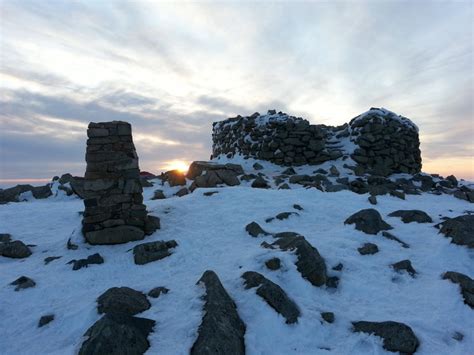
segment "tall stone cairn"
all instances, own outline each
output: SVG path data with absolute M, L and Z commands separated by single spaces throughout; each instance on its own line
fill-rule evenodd
M 83 235 L 90 244 L 113 244 L 124 243 L 143 239 L 146 234 L 151 234 L 158 228 L 157 217 L 152 217 L 147 215 L 146 207 L 143 203 L 142 188 L 140 181 L 140 173 L 137 154 L 133 143 L 131 126 L 128 122 L 112 121 L 113 122 L 89 123 L 87 134 L 88 135 L 86 157 L 87 166 L 85 175 L 84 188 L 88 198 L 84 200 L 85 209 L 82 224 Z

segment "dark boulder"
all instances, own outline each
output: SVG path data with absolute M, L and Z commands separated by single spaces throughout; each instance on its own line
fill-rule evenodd
M 409 245 L 398 238 L 394 236 L 394 235 L 389 232 L 385 231 L 383 231 L 381 235 L 387 239 L 395 241 L 399 243 L 405 248 L 409 248 Z
M 28 246 L 23 243 L 22 241 L 16 240 L 17 241 L 12 241 L 8 242 L 0 243 L 0 255 L 5 257 L 14 258 L 24 258 L 29 257 L 32 253 Z
M 376 234 L 383 230 L 389 230 L 393 228 L 384 221 L 378 211 L 374 209 L 364 209 L 350 216 L 343 224 L 355 224 L 355 228 L 368 234 Z
M 150 345 L 147 339 L 149 334 L 154 329 L 155 321 L 148 319 L 135 317 L 121 313 L 107 313 L 83 334 L 89 338 L 81 345 L 78 355 L 100 355 L 104 354 L 113 355 L 121 355 L 125 354 L 134 355 L 145 354 Z
M 55 317 L 54 314 L 47 314 L 49 315 L 42 316 L 39 321 L 38 323 L 38 327 L 42 327 L 49 323 L 53 321 Z
M 15 291 L 19 291 L 23 289 L 34 287 L 35 287 L 36 284 L 34 280 L 25 276 L 21 276 L 16 280 L 9 284 L 15 286 Z
M 321 316 L 325 321 L 329 323 L 333 323 L 335 319 L 334 313 L 332 312 L 321 312 Z
M 261 297 L 278 313 L 285 317 L 287 323 L 289 324 L 297 322 L 300 312 L 296 304 L 291 300 L 280 286 L 267 279 L 262 275 L 256 272 L 248 271 L 243 274 L 242 277 L 245 281 L 245 288 L 248 289 L 257 287 L 256 293 Z
M 59 259 L 63 256 L 49 256 L 44 259 L 44 264 L 47 265 L 51 262 L 57 259 Z
M 11 240 L 11 235 L 7 233 L 0 233 L 0 243 L 4 243 L 12 241 Z
M 264 221 L 268 223 L 274 220 L 275 219 L 282 220 L 287 219 L 292 215 L 298 216 L 300 215 L 296 212 L 283 212 L 278 214 L 274 217 L 268 218 Z
M 265 262 L 266 267 L 271 270 L 276 270 L 280 269 L 281 265 L 281 263 L 280 259 L 275 257 L 270 259 Z
M 245 325 L 238 315 L 236 306 L 222 285 L 217 275 L 213 271 L 207 270 L 202 276 L 198 283 L 203 283 L 206 290 L 204 297 L 204 315 L 198 330 L 198 337 L 192 347 L 190 353 L 194 355 L 224 354 L 229 355 L 241 355 L 245 354 L 245 349 L 244 336 L 246 329 Z
M 173 239 L 168 241 L 158 241 L 145 243 L 137 245 L 133 248 L 134 260 L 135 264 L 140 265 L 146 264 L 150 262 L 159 260 L 171 255 L 173 253 L 169 250 L 179 246 Z
M 452 271 L 447 271 L 449 272 L 444 273 L 442 277 L 443 279 L 448 280 L 459 285 L 460 286 L 462 295 L 465 303 L 474 309 L 474 280 L 464 274 Z
M 267 182 L 263 177 L 259 176 L 252 182 L 251 187 L 254 188 L 265 188 L 265 189 L 270 187 Z
M 243 168 L 237 164 L 219 164 L 211 162 L 199 161 L 194 161 L 190 166 L 187 173 L 186 177 L 189 179 L 194 180 L 197 176 L 201 176 L 205 171 L 228 170 L 234 172 L 235 175 L 240 175 L 244 174 Z
M 398 272 L 402 272 L 405 271 L 410 274 L 410 276 L 414 277 L 417 273 L 415 269 L 413 267 L 410 260 L 402 260 L 402 261 L 392 264 L 393 269 Z
M 186 184 L 186 179 L 184 173 L 179 170 L 171 170 L 166 172 L 161 175 L 161 178 L 163 182 L 167 182 L 171 186 L 170 187 L 187 185 Z
M 175 193 L 175 196 L 181 197 L 186 195 L 189 194 L 189 190 L 185 187 L 182 188 Z
M 104 245 L 113 244 L 119 244 L 126 243 L 132 241 L 142 240 L 144 238 L 145 234 L 143 230 L 137 227 L 129 225 L 119 225 L 114 227 L 106 228 L 100 230 L 92 231 L 85 232 L 85 238 L 89 244 L 106 244 Z
M 257 237 L 260 235 L 266 236 L 271 234 L 263 230 L 260 226 L 260 225 L 255 222 L 250 222 L 245 228 L 245 229 L 249 235 L 250 234 L 253 237 Z
M 415 353 L 419 345 L 419 341 L 418 339 L 410 327 L 402 323 L 391 321 L 379 322 L 359 321 L 353 323 L 353 332 L 362 332 L 375 335 L 381 337 L 383 340 L 383 348 L 392 352 L 399 352 L 403 354 L 411 354 Z
M 106 313 L 124 313 L 130 315 L 134 315 L 142 312 L 150 308 L 151 304 L 143 293 L 128 287 L 113 287 L 104 292 L 97 300 L 99 314 Z
M 377 245 L 372 243 L 365 243 L 363 246 L 358 248 L 358 252 L 362 255 L 369 255 L 376 254 L 379 250 Z
M 150 199 L 154 200 L 161 199 L 166 199 L 166 197 L 163 192 L 163 190 L 157 189 L 159 190 L 155 190 L 152 198 Z
M 161 227 L 160 222 L 160 218 L 156 216 L 148 215 L 146 219 L 145 224 L 144 231 L 146 235 L 150 235 L 152 234 Z
M 156 287 L 154 288 L 148 292 L 148 296 L 153 298 L 157 298 L 160 297 L 161 294 L 167 294 L 169 291 L 169 289 L 165 287 Z
M 253 168 L 256 170 L 262 170 L 264 167 L 260 164 L 257 162 L 253 164 Z
M 422 211 L 418 210 L 398 210 L 389 214 L 388 216 L 393 217 L 401 217 L 402 221 L 405 223 L 417 222 L 418 223 L 432 223 L 433 221 L 431 217 L 426 213 Z
M 440 226 L 441 227 L 440 232 L 446 236 L 452 238 L 452 243 L 460 245 L 464 245 L 470 248 L 474 248 L 474 215 L 463 215 L 453 218 L 449 219 L 446 221 L 441 223 Z
M 73 270 L 78 270 L 84 267 L 88 268 L 87 267 L 92 264 L 101 264 L 105 263 L 103 258 L 99 253 L 95 253 L 95 254 L 88 256 L 86 259 L 72 260 L 67 264 L 73 264 Z

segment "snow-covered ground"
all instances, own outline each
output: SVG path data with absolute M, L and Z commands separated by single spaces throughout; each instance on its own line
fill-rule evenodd
M 202 318 L 202 296 L 204 289 L 196 283 L 206 269 L 214 270 L 237 305 L 239 314 L 246 325 L 245 343 L 247 354 L 386 354 L 380 338 L 362 333 L 351 333 L 351 321 L 399 321 L 410 326 L 421 342 L 417 354 L 470 354 L 474 348 L 474 312 L 463 301 L 459 286 L 441 278 L 441 273 L 453 270 L 474 277 L 474 250 L 454 245 L 434 228 L 443 216 L 454 217 L 473 209 L 471 204 L 448 195 L 408 195 L 405 201 L 391 196 L 377 196 L 378 204 L 372 207 L 367 200 L 368 196 L 346 191 L 327 193 L 314 189 L 268 190 L 250 188 L 246 183 L 236 187 L 197 190 L 181 198 L 173 196 L 164 200 L 150 200 L 155 189 L 163 188 L 167 197 L 180 188 L 161 187 L 157 184 L 144 190 L 145 202 L 151 214 L 160 217 L 162 228 L 142 241 L 112 246 L 92 246 L 84 243 L 80 234 L 82 201 L 76 197 L 65 197 L 60 190 L 56 197 L 0 206 L 0 233 L 10 233 L 13 239 L 36 245 L 31 256 L 25 259 L 0 258 L 0 354 L 75 354 L 84 340 L 83 334 L 98 318 L 96 298 L 110 287 L 127 286 L 146 293 L 154 287 L 164 286 L 170 289 L 169 293 L 150 300 L 153 307 L 137 316 L 156 320 L 156 326 L 149 338 L 151 346 L 146 354 L 187 354 L 197 336 L 197 330 Z M 340 276 L 339 288 L 315 287 L 301 277 L 294 264 L 296 258 L 292 253 L 260 247 L 262 241 L 273 242 L 271 237 L 252 238 L 244 229 L 253 220 L 270 232 L 293 231 L 304 235 L 326 260 L 329 276 Z M 246 271 L 257 271 L 281 286 L 300 308 L 302 315 L 297 323 L 290 325 L 250 289 L 244 289 L 241 275 Z M 407 249 L 394 241 L 355 230 L 353 225 L 344 225 L 344 220 L 358 210 L 375 207 L 393 228 L 392 233 L 411 246 Z M 176 239 L 178 246 L 170 257 L 144 265 L 135 265 L 131 251 L 134 245 L 149 241 Z M 404 224 L 401 219 L 386 216 L 397 209 L 421 209 L 432 217 L 434 223 L 422 224 L 414 223 Z M 85 257 L 98 252 L 104 257 L 105 263 L 74 271 L 68 261 Z M 390 264 L 409 258 L 418 273 L 416 278 L 394 272 Z M 36 287 L 17 292 L 8 284 L 23 275 L 36 280 Z M 376 243 L 380 250 L 378 254 L 361 256 L 356 249 L 366 242 Z M 269 271 L 263 263 L 275 255 L 282 260 L 282 269 Z M 287 211 L 299 212 L 287 220 L 265 223 L 265 219 Z M 40 316 L 55 313 L 55 320 L 42 328 L 37 327 Z M 335 323 L 322 322 L 320 312 L 335 312 Z M 79 246 L 78 250 L 67 250 L 66 243 L 70 236 Z M 42 261 L 49 256 L 62 256 L 47 265 Z M 456 331 L 465 335 L 461 342 L 451 338 Z M 320 166 L 298 168 L 300 172 L 316 170 Z M 331 270 L 338 263 L 345 265 L 342 271 Z M 305 210 L 295 211 L 292 204 L 300 204 Z M 205 191 L 219 191 L 211 196 L 203 196 Z M 245 171 L 251 170 L 252 161 L 247 161 Z

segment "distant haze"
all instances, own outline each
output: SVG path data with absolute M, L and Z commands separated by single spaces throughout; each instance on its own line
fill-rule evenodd
M 474 179 L 474 110 L 473 1 L 379 1 L 202 3 L 119 1 L 26 1 L 0 0 L 0 184 L 7 179 L 44 179 L 67 172 L 83 175 L 87 124 L 91 121 L 123 120 L 132 123 L 141 169 L 156 173 L 178 162 L 208 159 L 211 152 L 211 122 L 240 114 L 244 115 L 274 109 L 305 118 L 314 123 L 339 125 L 372 107 L 384 107 L 410 118 L 420 127 L 423 171 Z

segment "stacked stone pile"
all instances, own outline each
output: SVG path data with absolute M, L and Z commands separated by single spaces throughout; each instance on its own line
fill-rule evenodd
M 267 160 L 280 165 L 292 165 L 319 164 L 332 159 L 337 159 L 343 155 L 339 152 L 329 152 L 325 146 L 325 138 L 328 130 L 322 125 L 310 125 L 308 121 L 300 117 L 290 116 L 281 112 L 277 113 L 273 110 L 269 110 L 267 115 L 261 115 L 257 113 L 247 117 L 239 116 L 213 124 L 213 157 L 226 154 L 229 158 L 239 153 L 246 157 Z
M 311 125 L 307 120 L 271 110 L 265 116 L 257 113 L 247 117 L 238 116 L 213 124 L 213 158 L 223 155 L 230 157 L 240 154 L 247 158 L 267 160 L 279 165 L 294 166 L 307 164 L 314 165 L 343 157 L 347 159 L 350 155 L 359 166 L 359 171 L 372 173 L 378 175 L 388 175 L 392 173 L 417 173 L 421 171 L 421 153 L 419 147 L 418 128 L 407 118 L 395 114 L 385 109 L 371 108 L 370 110 L 352 119 L 349 124 L 339 126 Z
M 358 145 L 351 157 L 360 165 L 368 170 L 372 170 L 377 175 L 387 175 L 393 172 L 397 172 L 415 174 L 421 171 L 421 153 L 419 146 L 418 128 L 406 117 L 399 116 L 388 110 L 373 108 L 367 112 L 352 119 L 349 124 L 349 128 L 351 140 Z
M 84 202 L 85 208 L 83 222 L 83 232 L 87 241 L 92 244 L 114 244 L 143 239 L 145 234 L 151 234 L 158 226 L 158 221 L 156 217 L 148 216 L 143 200 L 138 159 L 132 139 L 131 125 L 125 122 L 115 121 L 100 123 L 90 123 L 87 132 L 88 136 L 86 158 L 87 165 L 84 183 L 84 190 L 88 197 Z

